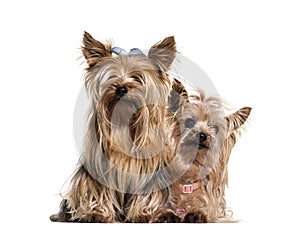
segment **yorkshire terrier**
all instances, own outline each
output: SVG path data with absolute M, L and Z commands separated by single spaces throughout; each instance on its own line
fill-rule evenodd
M 216 98 L 206 98 L 202 92 L 196 97 L 188 97 L 186 90 L 179 80 L 173 79 L 167 74 L 176 55 L 176 45 L 174 37 L 168 37 L 152 46 L 146 55 L 138 49 L 133 49 L 129 52 L 117 47 L 112 47 L 111 43 L 101 43 L 85 31 L 82 52 L 87 62 L 85 85 L 90 100 L 87 127 L 82 154 L 76 171 L 71 181 L 69 189 L 61 203 L 59 214 L 51 215 L 50 220 L 58 222 L 218 222 L 229 220 L 226 210 L 224 193 L 227 182 L 227 166 L 229 157 L 241 127 L 246 121 L 251 109 L 245 106 L 235 113 L 225 117 L 222 110 L 222 103 Z
M 169 189 L 167 181 L 161 171 L 170 161 L 170 146 L 166 131 L 168 123 L 166 119 L 169 114 L 167 107 L 171 85 L 171 81 L 167 73 L 176 55 L 176 46 L 174 37 L 168 37 L 152 46 L 146 56 L 138 49 L 132 49 L 129 54 L 123 49 L 112 47 L 111 43 L 102 43 L 92 37 L 89 33 L 84 32 L 82 52 L 88 64 L 85 77 L 85 83 L 90 102 L 87 130 L 84 142 L 83 152 L 79 161 L 78 168 L 71 181 L 70 187 L 61 204 L 59 213 L 50 217 L 51 221 L 80 222 L 149 222 L 157 210 L 169 199 Z
M 187 99 L 187 94 L 184 88 L 180 87 L 180 83 L 177 83 L 177 89 L 181 93 L 181 104 L 173 106 L 173 110 L 177 110 L 171 120 L 173 127 L 172 136 L 176 151 L 174 159 L 175 170 L 179 173 L 184 174 L 171 185 L 169 202 L 153 217 L 152 222 L 182 222 L 195 223 L 218 222 L 229 222 L 234 220 L 227 213 L 225 197 L 225 187 L 228 181 L 228 175 L 227 171 L 228 161 L 232 149 L 240 132 L 240 128 L 246 121 L 252 108 L 245 107 L 230 115 L 225 117 L 222 102 L 217 98 L 213 97 L 205 98 L 204 92 L 200 91 L 198 96 L 194 96 Z

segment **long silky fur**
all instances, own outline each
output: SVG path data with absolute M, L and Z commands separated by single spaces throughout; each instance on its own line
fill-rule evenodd
M 233 219 L 231 211 L 227 209 L 225 197 L 225 189 L 228 184 L 228 163 L 231 152 L 236 142 L 251 111 L 250 107 L 244 107 L 230 115 L 224 116 L 222 100 L 212 97 L 206 98 L 203 92 L 199 89 L 199 95 L 191 97 L 199 102 L 198 106 L 204 114 L 207 107 L 209 108 L 209 117 L 203 114 L 201 120 L 211 119 L 211 122 L 217 124 L 219 128 L 218 133 L 216 136 L 217 142 L 215 142 L 212 149 L 208 151 L 205 158 L 207 162 L 212 163 L 210 172 L 206 177 L 201 180 L 203 185 L 200 189 L 196 190 L 193 197 L 187 196 L 192 194 L 183 195 L 177 192 L 178 182 L 171 185 L 171 195 L 168 203 L 156 213 L 156 215 L 151 222 L 187 222 L 186 216 L 190 213 L 198 213 L 202 215 L 200 222 L 237 222 Z M 191 162 L 187 162 L 191 154 L 190 150 L 180 149 L 180 142 L 184 136 L 180 136 L 182 132 L 178 127 L 178 122 L 182 116 L 187 119 L 193 113 L 189 113 L 190 109 L 185 110 L 187 106 L 191 105 L 185 96 L 181 101 L 180 107 L 170 120 L 173 124 L 172 126 L 173 130 L 171 136 L 175 150 L 179 150 L 174 159 L 180 171 L 183 169 L 187 170 Z M 188 209 L 190 211 L 183 216 L 178 217 L 175 212 L 179 202 L 182 198 L 187 200 L 189 204 Z M 189 174 L 188 172 L 193 170 L 193 164 L 191 169 L 184 174 Z
M 243 107 L 234 113 L 226 116 L 227 130 L 227 135 L 223 145 L 222 150 L 220 154 L 220 159 L 213 171 L 209 176 L 210 181 L 207 187 L 208 193 L 212 200 L 213 205 L 210 207 L 213 211 L 210 220 L 213 222 L 236 222 L 237 220 L 233 219 L 231 211 L 227 209 L 225 197 L 225 189 L 228 184 L 228 162 L 233 148 L 238 138 L 241 134 L 244 126 L 249 116 L 251 111 L 251 107 Z
M 90 103 L 86 133 L 83 150 L 77 170 L 72 180 L 68 193 L 63 201 L 64 205 L 59 214 L 52 216 L 52 221 L 97 222 L 148 222 L 153 215 L 166 201 L 169 195 L 169 188 L 163 174 L 159 171 L 167 165 L 170 158 L 170 145 L 165 132 L 168 128 L 165 120 L 168 113 L 167 106 L 171 83 L 165 71 L 169 68 L 175 56 L 176 48 L 174 38 L 169 37 L 156 44 L 150 49 L 148 57 L 121 55 L 113 57 L 110 43 L 104 44 L 95 40 L 90 34 L 86 33 L 84 35 L 82 51 L 88 63 L 87 71 L 85 77 L 86 90 L 90 99 Z M 117 86 L 126 86 L 129 90 L 124 101 L 115 99 L 115 91 Z M 135 103 L 139 107 L 134 107 L 131 103 Z

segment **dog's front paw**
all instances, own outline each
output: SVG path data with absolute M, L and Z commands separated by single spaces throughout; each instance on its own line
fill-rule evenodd
M 185 223 L 208 223 L 208 219 L 207 216 L 200 212 L 190 212 L 192 213 L 188 213 L 184 216 L 183 221 Z
M 69 211 L 70 211 L 67 206 L 67 200 L 65 199 L 61 200 L 60 209 L 58 213 L 50 216 L 50 220 L 53 222 L 70 222 L 71 218 L 71 215 Z
M 181 221 L 180 217 L 175 214 L 172 210 L 166 210 L 168 211 L 163 211 L 156 214 L 155 217 L 150 221 L 153 223 L 180 223 Z

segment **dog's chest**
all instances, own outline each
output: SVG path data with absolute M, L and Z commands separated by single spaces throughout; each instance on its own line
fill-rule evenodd
M 179 178 L 178 183 L 181 184 L 185 185 L 186 184 L 191 184 L 195 182 L 199 181 L 200 177 L 200 169 L 198 165 L 194 165 L 194 163 L 183 175 L 183 176 Z

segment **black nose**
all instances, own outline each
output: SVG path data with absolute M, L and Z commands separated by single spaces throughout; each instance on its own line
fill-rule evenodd
M 119 97 L 123 97 L 128 91 L 126 87 L 117 87 L 115 92 L 118 98 Z
M 198 133 L 197 134 L 197 138 L 199 139 L 200 143 L 202 143 L 206 141 L 207 139 L 207 135 L 205 133 L 201 132 L 200 132 Z

